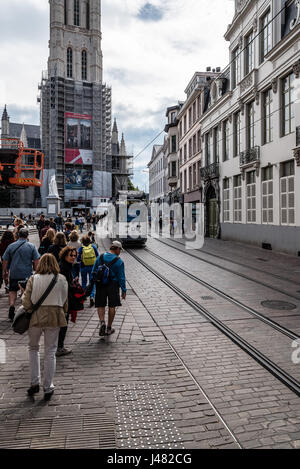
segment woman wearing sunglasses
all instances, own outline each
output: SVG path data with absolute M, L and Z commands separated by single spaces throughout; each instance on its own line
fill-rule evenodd
M 69 321 L 70 311 L 74 302 L 73 293 L 72 294 L 73 277 L 72 273 L 73 265 L 77 257 L 77 249 L 67 246 L 59 253 L 60 263 L 60 272 L 66 279 L 68 283 L 68 311 L 66 315 L 66 320 L 68 324 Z M 68 326 L 60 328 L 57 352 L 56 355 L 58 357 L 68 355 L 73 351 L 64 347 L 64 343 L 67 331 Z

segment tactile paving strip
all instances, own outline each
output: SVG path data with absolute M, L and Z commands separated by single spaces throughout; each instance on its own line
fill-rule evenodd
M 147 383 L 131 384 L 120 384 L 114 391 L 116 403 L 118 434 L 118 438 L 121 448 L 143 448 L 184 449 L 180 433 L 176 427 L 172 413 L 168 406 L 165 394 L 158 384 Z
M 1 434 L 0 448 L 29 448 L 38 449 L 79 449 L 83 448 L 94 449 L 112 449 L 116 447 L 115 423 L 110 417 L 103 413 L 97 414 L 69 417 L 41 418 L 26 420 L 1 423 Z

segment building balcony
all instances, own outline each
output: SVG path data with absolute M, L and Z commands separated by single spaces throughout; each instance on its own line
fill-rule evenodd
M 242 96 L 246 94 L 257 87 L 258 79 L 258 69 L 254 69 L 250 72 L 240 81 L 239 86 L 240 92 L 240 96 Z
M 259 165 L 260 163 L 260 148 L 259 146 L 255 146 L 255 147 L 248 149 L 247 150 L 240 153 L 240 168 L 243 169 L 249 167 L 247 166 Z
M 178 182 L 178 180 L 176 176 L 168 176 L 168 185 L 171 187 L 177 186 Z
M 201 168 L 201 179 L 205 180 L 219 178 L 219 163 L 216 163 L 216 162 L 208 166 Z

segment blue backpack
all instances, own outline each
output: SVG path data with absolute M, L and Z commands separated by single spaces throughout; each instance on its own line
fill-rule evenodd
M 96 283 L 99 285 L 106 286 L 110 284 L 112 282 L 110 268 L 120 259 L 117 257 L 107 264 L 104 263 L 104 257 L 103 253 L 100 257 L 100 260 L 101 264 L 96 274 Z

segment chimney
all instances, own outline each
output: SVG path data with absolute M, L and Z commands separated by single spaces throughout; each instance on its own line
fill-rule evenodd
M 217 73 L 220 73 L 221 71 L 221 67 L 217 67 L 216 70 Z
M 211 67 L 207 67 L 206 70 L 207 72 L 211 72 Z

